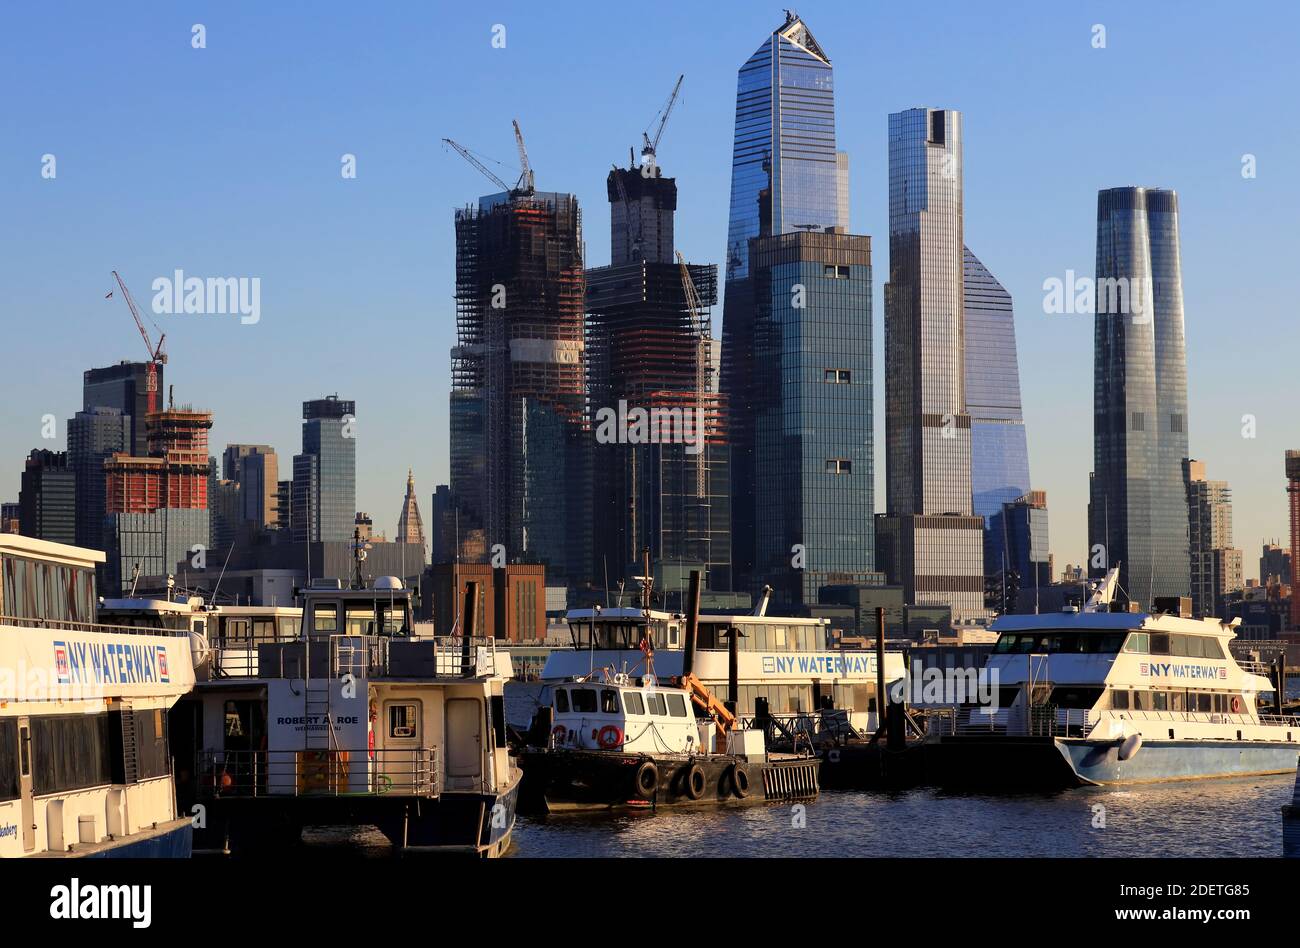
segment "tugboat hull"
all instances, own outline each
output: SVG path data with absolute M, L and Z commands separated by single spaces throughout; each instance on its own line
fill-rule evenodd
M 752 762 L 732 755 L 657 755 L 575 750 L 524 750 L 519 762 L 525 774 L 522 806 L 536 813 L 620 807 L 637 808 L 684 805 L 713 805 L 809 799 L 818 795 L 818 761 L 812 757 Z M 655 775 L 653 790 L 647 790 L 646 765 L 653 767 Z M 697 768 L 703 779 L 691 776 Z

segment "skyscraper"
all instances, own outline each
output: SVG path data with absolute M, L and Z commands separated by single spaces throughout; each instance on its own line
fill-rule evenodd
M 591 476 L 585 415 L 584 284 L 580 209 L 574 195 L 535 191 L 530 187 L 481 197 L 479 204 L 456 211 L 457 345 L 452 351 L 452 389 L 450 411 L 450 485 L 460 517 L 462 560 L 480 560 L 498 546 L 511 562 L 544 562 L 548 573 L 582 582 L 591 579 Z
M 750 241 L 756 237 L 796 232 L 848 228 L 848 158 L 836 150 L 833 70 L 829 58 L 800 17 L 788 11 L 785 22 L 770 34 L 740 69 L 738 76 L 725 284 L 721 390 L 729 405 L 728 436 L 731 446 L 732 558 L 739 588 L 752 584 L 756 551 L 756 500 L 753 417 L 749 407 L 753 401 L 755 295 L 750 280 Z
M 1154 597 L 1190 595 L 1187 494 L 1181 465 L 1188 455 L 1186 371 L 1177 195 L 1169 190 L 1126 187 L 1100 191 L 1098 201 L 1094 391 L 1094 468 L 1090 489 L 1089 519 L 1090 567 L 1093 576 L 1119 565 L 1121 588 L 1128 598 L 1150 608 Z
M 354 431 L 355 402 L 332 396 L 303 402 L 302 452 L 293 459 L 293 541 L 349 541 L 353 536 L 356 510 L 356 443 Z
M 1243 588 L 1242 565 L 1242 551 L 1233 547 L 1231 492 L 1227 481 L 1207 481 L 1204 461 L 1184 459 L 1183 467 L 1189 516 L 1189 541 L 1190 585 L 1194 616 L 1205 617 L 1220 615 L 1219 608 L 1222 596 Z
M 101 550 L 105 549 L 104 525 L 106 486 L 105 461 L 117 453 L 133 453 L 132 417 L 118 408 L 106 407 L 92 407 L 79 412 L 67 422 L 69 466 L 73 469 L 76 482 L 76 543 L 80 546 Z
M 886 514 L 878 519 L 877 562 L 891 582 L 902 585 L 908 603 L 949 606 L 955 616 L 978 614 L 984 609 L 984 518 L 973 514 L 971 468 L 972 419 L 967 406 L 965 358 L 962 127 L 960 112 L 919 107 L 889 116 L 890 279 L 885 289 Z
M 417 501 L 412 470 L 408 468 L 408 476 L 402 509 L 398 520 L 396 542 L 417 545 L 423 551 L 427 549 L 424 527 Z
M 224 479 L 239 485 L 240 503 L 237 519 L 258 531 L 278 528 L 278 458 L 274 448 L 268 445 L 242 444 L 228 444 L 223 452 L 222 475 Z
M 114 408 L 130 418 L 131 442 L 125 450 L 133 456 L 143 457 L 149 454 L 147 423 L 149 399 L 149 363 L 123 361 L 116 365 L 88 370 L 83 373 L 83 410 L 89 412 L 97 408 Z M 164 365 L 156 365 L 156 378 L 159 394 L 164 390 Z
M 1297 556 L 1300 552 L 1300 450 L 1287 450 L 1285 457 L 1285 469 L 1288 482 L 1289 519 L 1290 523 L 1292 583 L 1291 608 L 1291 628 L 1300 630 L 1300 593 L 1297 589 L 1296 577 L 1297 569 Z
M 587 374 L 593 437 L 593 535 L 599 579 L 615 583 L 641 573 L 642 551 L 648 549 L 653 567 L 701 568 L 710 590 L 731 590 L 729 449 L 722 429 L 710 315 L 717 298 L 717 267 L 710 265 L 686 265 L 694 297 L 689 303 L 681 266 L 675 262 L 672 241 L 677 194 L 676 180 L 662 175 L 656 163 L 639 168 L 615 168 L 608 176 L 613 264 L 587 270 Z M 643 439 L 634 432 L 637 412 L 667 422 L 645 426 Z
M 38 449 L 30 452 L 22 472 L 19 501 L 21 533 L 26 536 L 71 545 L 76 542 L 76 517 L 75 472 L 70 468 L 67 453 Z
M 755 302 L 753 431 L 756 498 L 756 579 L 772 586 L 779 604 L 816 605 L 823 585 L 880 583 L 875 571 L 871 243 L 869 237 L 835 233 L 797 232 L 753 238 L 749 256 Z

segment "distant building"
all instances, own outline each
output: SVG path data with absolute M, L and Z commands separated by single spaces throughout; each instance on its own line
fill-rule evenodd
M 107 478 L 104 463 L 117 453 L 134 453 L 133 417 L 116 407 L 96 406 L 79 411 L 67 424 L 69 465 L 74 471 L 77 499 L 76 527 L 77 545 L 102 551 L 106 549 L 104 525 Z
M 1204 462 L 1189 458 L 1184 460 L 1183 465 L 1188 511 L 1188 534 L 1191 596 L 1194 616 L 1203 617 L 1220 616 L 1220 605 L 1225 594 L 1243 589 L 1242 552 L 1233 546 L 1231 492 L 1227 481 L 1207 481 Z
M 228 444 L 223 452 L 222 473 L 224 479 L 239 485 L 240 503 L 238 514 L 240 522 L 257 531 L 276 529 L 279 524 L 279 480 L 278 457 L 273 447 L 266 445 L 242 444 Z
M 211 541 L 214 547 L 227 547 L 243 534 L 242 528 L 242 496 L 241 487 L 238 482 L 218 477 L 215 457 L 212 461 L 208 487 L 209 507 L 211 515 Z
M 434 564 L 453 561 L 456 557 L 456 514 L 449 484 L 438 484 L 431 498 L 429 535 L 430 543 L 430 562 Z
M 0 533 L 16 534 L 21 533 L 21 507 L 19 502 L 5 502 L 0 504 Z
M 149 384 L 150 363 L 123 361 L 116 365 L 88 370 L 83 373 L 83 411 L 90 412 L 97 408 L 114 408 L 128 419 L 130 427 L 130 441 L 122 450 L 134 456 L 143 457 L 149 454 L 147 417 L 149 413 L 151 397 L 155 408 L 162 409 L 161 395 L 164 390 L 164 365 L 155 365 L 157 390 L 151 392 Z
M 1260 583 L 1266 586 L 1272 580 L 1285 585 L 1292 585 L 1293 571 L 1291 551 L 1274 543 L 1265 543 L 1262 548 L 1259 567 Z
M 1293 577 L 1293 590 L 1291 598 L 1291 627 L 1300 631 L 1300 594 L 1295 591 L 1296 586 L 1294 573 L 1296 552 L 1300 550 L 1300 450 L 1288 450 L 1285 455 L 1285 469 L 1288 482 L 1288 495 Z
M 418 545 L 423 552 L 427 547 L 423 521 L 418 507 L 412 470 L 408 468 L 408 476 L 402 510 L 398 519 L 396 538 L 397 542 Z
M 352 538 L 356 508 L 356 441 L 354 433 L 355 402 L 332 396 L 303 402 L 302 453 L 293 457 L 293 476 L 291 521 L 294 541 L 345 542 Z
M 76 487 L 75 473 L 69 466 L 67 453 L 36 449 L 28 455 L 22 475 L 19 501 L 21 534 L 29 537 L 67 544 L 76 544 Z
M 1008 594 L 1007 611 L 1018 610 L 1017 592 L 1050 586 L 1053 582 L 1050 552 L 1048 548 L 1048 512 L 1045 491 L 1031 491 L 1013 501 L 1003 504 L 1001 513 L 995 522 L 1003 534 L 999 539 L 1004 551 L 1006 567 L 1010 574 L 1007 581 L 1016 591 Z
M 425 586 L 426 614 L 431 614 L 437 634 L 444 635 L 463 632 L 464 591 L 468 582 L 478 582 L 479 598 L 476 613 L 476 635 L 511 641 L 536 641 L 546 638 L 546 603 L 545 568 L 539 564 L 514 564 L 495 569 L 488 564 L 439 563 L 429 568 L 430 582 Z

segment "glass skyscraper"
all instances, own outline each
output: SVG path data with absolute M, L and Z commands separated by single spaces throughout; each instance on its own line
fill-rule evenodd
M 908 603 L 949 606 L 957 617 L 984 610 L 983 518 L 973 514 L 971 468 L 972 419 L 967 407 L 965 367 L 962 116 L 954 110 L 916 108 L 889 116 L 890 279 L 885 289 L 886 451 L 887 513 L 878 521 L 877 562 L 892 583 L 901 584 Z
M 1129 598 L 1150 609 L 1154 597 L 1190 595 L 1188 508 L 1181 462 L 1188 456 L 1186 366 L 1177 195 L 1171 190 L 1125 187 L 1100 191 L 1098 201 L 1094 391 L 1094 468 L 1089 491 L 1090 572 L 1099 576 L 1110 566 L 1120 566 L 1120 585 Z
M 750 409 L 755 361 L 753 346 L 755 296 L 750 281 L 750 243 L 754 238 L 803 231 L 848 230 L 847 156 L 836 151 L 833 73 L 829 58 L 805 24 L 791 12 L 784 23 L 772 32 L 739 70 L 723 313 L 722 389 L 729 402 L 729 433 L 732 445 L 733 566 L 740 589 L 751 579 L 755 566 L 755 530 L 754 435 Z
M 754 328 L 755 379 L 753 408 L 756 499 L 756 578 L 773 587 L 777 603 L 806 605 L 818 603 L 821 586 L 881 582 L 874 566 L 874 453 L 872 415 L 872 275 L 869 237 L 830 233 L 791 233 L 753 239 L 750 254 L 756 309 Z
M 356 441 L 352 434 L 351 422 L 355 415 L 355 402 L 340 400 L 335 396 L 303 402 L 302 453 L 293 459 L 293 537 L 294 541 L 350 541 L 353 535 L 356 511 Z

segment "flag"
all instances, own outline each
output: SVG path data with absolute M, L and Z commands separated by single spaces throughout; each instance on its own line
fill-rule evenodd
M 113 291 L 111 291 L 106 295 L 105 299 L 111 299 L 113 295 Z

